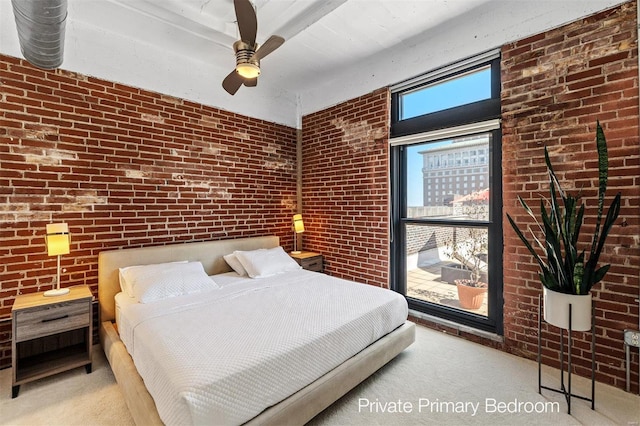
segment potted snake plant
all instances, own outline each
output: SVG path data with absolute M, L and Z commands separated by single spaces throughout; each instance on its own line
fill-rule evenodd
M 543 285 L 544 311 L 544 321 L 562 328 L 569 329 L 569 304 L 571 304 L 571 330 L 586 331 L 591 329 L 591 296 L 590 291 L 595 284 L 602 280 L 609 269 L 610 265 L 599 266 L 598 263 L 607 237 L 620 212 L 621 194 L 616 194 L 605 214 L 605 196 L 608 179 L 608 156 L 606 139 L 600 123 L 597 121 L 596 138 L 596 145 L 598 156 L 598 201 L 595 228 L 589 245 L 580 240 L 580 233 L 586 208 L 584 202 L 580 201 L 581 194 L 572 195 L 562 189 L 552 166 L 546 145 L 544 151 L 549 180 L 549 211 L 545 205 L 545 201 L 541 199 L 540 218 L 536 217 L 525 201 L 519 196 L 519 201 L 527 213 L 534 221 L 533 226 L 527 226 L 532 240 L 527 239 L 524 233 L 507 213 L 507 218 L 518 236 L 540 267 L 539 277 Z

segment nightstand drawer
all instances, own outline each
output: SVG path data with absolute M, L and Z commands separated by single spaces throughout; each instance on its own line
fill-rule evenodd
M 323 270 L 323 260 L 322 256 L 314 256 L 316 257 L 305 259 L 300 260 L 300 265 L 306 270 L 318 272 L 322 272 Z
M 303 269 L 316 272 L 324 272 L 323 255 L 319 253 L 304 251 L 299 252 L 293 252 L 289 254 Z
M 21 310 L 15 313 L 16 330 L 15 341 L 20 342 L 83 327 L 89 327 L 91 323 L 91 304 L 83 300 L 78 301 L 71 301 L 51 304 L 30 309 Z

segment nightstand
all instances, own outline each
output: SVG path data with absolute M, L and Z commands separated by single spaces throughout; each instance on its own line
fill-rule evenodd
M 29 382 L 84 365 L 87 373 L 91 373 L 92 327 L 92 305 L 93 295 L 87 285 L 70 287 L 70 293 L 62 296 L 45 297 L 43 292 L 19 295 L 15 299 L 12 309 L 12 398 L 17 397 L 21 384 Z
M 323 272 L 323 255 L 318 253 L 302 251 L 302 252 L 298 254 L 290 253 L 290 255 L 303 269 L 311 271 L 319 272 Z

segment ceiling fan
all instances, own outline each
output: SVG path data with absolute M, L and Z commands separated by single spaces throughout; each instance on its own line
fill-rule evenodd
M 240 40 L 236 41 L 233 45 L 236 57 L 236 68 L 223 80 L 222 85 L 225 90 L 233 96 L 243 84 L 248 87 L 253 87 L 257 85 L 257 79 L 260 74 L 260 60 L 262 59 L 282 45 L 285 40 L 281 36 L 273 35 L 260 46 L 255 42 L 257 31 L 257 16 L 252 4 L 249 0 L 234 0 L 234 4 L 240 36 Z

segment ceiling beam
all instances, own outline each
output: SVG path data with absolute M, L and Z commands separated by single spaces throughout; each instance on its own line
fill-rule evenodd
M 276 34 L 281 36 L 287 40 L 291 39 L 304 30 L 317 22 L 332 12 L 343 4 L 348 0 L 324 0 L 319 2 L 301 1 L 294 2 L 294 5 L 299 5 L 305 7 L 302 9 L 291 7 L 289 16 L 284 17 L 278 22 L 286 21 L 280 26 L 272 29 L 268 34 Z M 268 12 L 269 2 L 260 11 Z M 282 9 L 278 11 L 282 16 Z
M 158 3 L 148 0 L 144 0 L 133 2 L 122 0 L 107 0 L 112 3 L 147 16 L 191 34 L 203 39 L 213 42 L 223 47 L 231 49 L 232 44 L 236 41 L 236 30 L 235 17 L 230 21 L 212 18 L 211 15 L 207 15 L 197 12 L 185 7 L 175 0 L 165 1 Z

